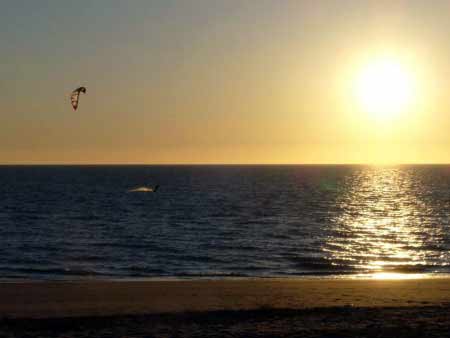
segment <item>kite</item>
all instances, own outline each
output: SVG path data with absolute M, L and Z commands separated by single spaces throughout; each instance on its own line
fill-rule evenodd
M 84 87 L 80 87 L 76 89 L 71 93 L 71 103 L 74 110 L 76 110 L 78 107 L 79 97 L 80 93 L 86 93 L 86 88 Z

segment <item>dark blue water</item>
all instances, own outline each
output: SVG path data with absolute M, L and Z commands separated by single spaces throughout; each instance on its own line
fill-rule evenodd
M 450 166 L 409 166 L 387 167 L 351 166 L 1 166 L 0 171 L 0 278 L 53 279 L 163 277 L 289 276 L 338 275 L 387 272 L 450 273 Z M 158 192 L 129 192 L 133 187 L 160 185 Z

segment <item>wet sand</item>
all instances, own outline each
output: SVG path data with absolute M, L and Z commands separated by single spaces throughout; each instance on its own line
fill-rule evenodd
M 46 337 L 94 337 L 99 336 L 122 337 L 278 337 L 302 336 L 307 337 L 380 337 L 450 336 L 450 278 L 391 280 L 310 279 L 276 279 L 141 281 L 44 282 L 0 283 L 0 336 L 19 337 L 23 336 Z

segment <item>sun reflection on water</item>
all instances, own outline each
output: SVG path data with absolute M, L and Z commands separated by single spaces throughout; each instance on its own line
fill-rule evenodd
M 339 196 L 336 203 L 339 211 L 332 220 L 332 227 L 326 243 L 323 248 L 327 258 L 336 266 L 346 266 L 358 272 L 363 271 L 377 279 L 389 279 L 414 278 L 414 273 L 423 273 L 425 267 L 433 266 L 433 256 L 437 252 L 430 247 L 442 239 L 439 232 L 441 228 L 427 222 L 427 215 L 432 211 L 421 193 L 420 182 L 414 179 L 413 172 L 393 167 L 375 167 L 370 170 L 362 170 L 354 177 L 349 178 L 348 182 L 344 182 L 345 190 Z
M 394 280 L 415 279 L 420 279 L 430 277 L 429 275 L 425 274 L 410 274 L 404 273 L 384 272 L 378 272 L 370 275 L 369 277 L 373 279 L 380 280 Z

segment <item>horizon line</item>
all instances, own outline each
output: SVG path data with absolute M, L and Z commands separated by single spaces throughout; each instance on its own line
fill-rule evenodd
M 434 162 L 436 163 L 428 162 L 406 163 L 375 163 L 365 162 L 343 163 L 325 163 L 327 162 L 319 163 L 195 163 L 197 162 L 189 163 L 151 163 L 131 162 L 127 163 L 125 162 L 119 163 L 115 162 L 107 163 L 87 163 L 69 162 L 65 163 L 61 162 L 48 162 L 24 163 L 19 162 L 15 163 L 0 163 L 0 166 L 348 166 L 352 165 L 359 166 L 396 166 L 419 165 L 443 165 L 441 166 L 450 165 L 450 162 Z

